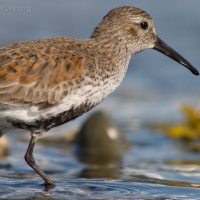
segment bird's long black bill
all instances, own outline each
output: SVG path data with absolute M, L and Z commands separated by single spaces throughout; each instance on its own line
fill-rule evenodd
M 159 38 L 157 36 L 157 40 L 154 47 L 152 48 L 162 53 L 176 61 L 181 64 L 187 68 L 195 75 L 199 75 L 199 72 L 185 59 L 179 54 L 175 51 Z

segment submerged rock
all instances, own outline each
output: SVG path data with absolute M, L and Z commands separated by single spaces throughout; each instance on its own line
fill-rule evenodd
M 119 162 L 122 155 L 125 149 L 128 145 L 125 139 L 122 135 L 121 132 L 117 126 L 105 111 L 98 111 L 94 113 L 86 120 L 81 129 L 77 134 L 73 142 L 76 144 L 76 153 L 81 161 L 86 163 L 93 164 L 104 164 L 115 163 Z

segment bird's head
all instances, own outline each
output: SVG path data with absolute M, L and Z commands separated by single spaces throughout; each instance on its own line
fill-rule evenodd
M 193 74 L 198 75 L 198 71 L 184 58 L 165 43 L 157 36 L 156 31 L 153 20 L 149 14 L 142 10 L 134 7 L 126 6 L 114 8 L 106 15 L 95 29 L 91 37 L 92 38 L 98 39 L 98 42 L 106 43 L 110 44 L 110 48 L 112 48 L 116 45 L 120 46 L 125 48 L 128 54 L 132 55 L 144 50 L 151 48 L 156 50 L 160 52 L 173 59 L 190 70 Z M 109 45 L 105 45 L 108 47 L 109 49 Z

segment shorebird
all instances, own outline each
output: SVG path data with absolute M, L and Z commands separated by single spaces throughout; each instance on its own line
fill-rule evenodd
M 52 128 L 56 127 L 76 118 L 91 109 L 98 104 L 112 92 L 121 82 L 125 75 L 131 56 L 146 49 L 152 48 L 170 57 L 190 70 L 193 74 L 198 75 L 198 71 L 186 60 L 180 55 L 166 44 L 157 36 L 153 21 L 149 14 L 142 10 L 134 7 L 122 6 L 111 10 L 96 27 L 89 39 L 82 40 L 65 37 L 36 40 L 24 41 L 7 46 L 0 49 L 0 136 L 13 129 L 24 129 L 30 132 L 31 136 L 30 142 L 25 155 L 25 161 L 45 180 L 45 185 L 54 186 L 54 182 L 41 170 L 35 162 L 33 156 L 33 150 L 38 137 Z

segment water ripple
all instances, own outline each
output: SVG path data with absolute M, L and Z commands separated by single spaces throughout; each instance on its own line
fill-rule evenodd
M 199 189 L 189 188 L 165 186 L 157 184 L 140 183 L 132 182 L 128 182 L 116 180 L 94 179 L 72 179 L 67 181 L 65 180 L 60 180 L 60 181 L 54 189 L 50 190 L 43 190 L 44 185 L 38 185 L 37 181 L 30 183 L 25 182 L 18 183 L 20 182 L 15 181 L 9 186 L 0 186 L 0 199 L 32 199 L 34 196 L 34 199 L 112 199 L 139 199 L 148 200 L 153 199 L 157 200 L 172 199 L 199 199 Z

